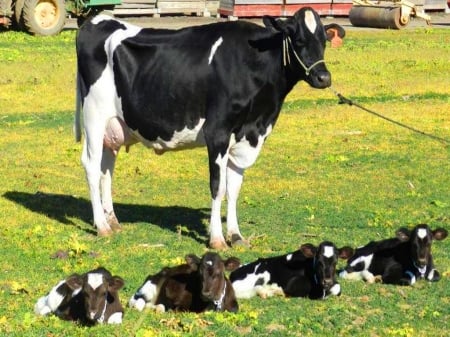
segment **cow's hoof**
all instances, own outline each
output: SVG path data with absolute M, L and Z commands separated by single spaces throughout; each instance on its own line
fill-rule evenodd
M 97 235 L 100 237 L 107 237 L 112 235 L 113 234 L 113 230 L 112 232 L 111 228 L 103 228 L 101 229 L 97 229 Z
M 209 243 L 210 248 L 221 251 L 226 250 L 229 248 L 225 241 L 222 239 L 217 239 L 215 240 L 211 240 Z
M 250 246 L 250 245 L 249 241 L 244 239 L 241 235 L 237 234 L 232 234 L 230 237 L 230 241 L 232 246 L 237 246 L 249 248 Z
M 122 231 L 122 227 L 113 211 L 111 212 L 106 215 L 107 221 L 107 222 L 112 230 L 114 232 L 118 232 Z

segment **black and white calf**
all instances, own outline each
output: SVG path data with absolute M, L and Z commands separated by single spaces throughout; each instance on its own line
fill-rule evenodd
M 230 258 L 226 260 L 222 260 L 218 254 L 209 252 L 205 254 L 202 258 L 192 255 L 186 256 L 186 264 L 173 267 L 166 267 L 156 274 L 148 276 L 142 285 L 129 301 L 129 306 L 142 311 L 146 306 L 161 311 L 171 310 L 201 312 L 207 310 L 238 312 L 238 304 L 231 284 L 224 274 L 225 270 L 233 270 L 238 267 L 240 263 L 237 258 Z
M 341 291 L 341 287 L 336 280 L 336 266 L 338 258 L 347 259 L 353 254 L 353 249 L 349 247 L 344 247 L 339 249 L 332 243 L 328 241 L 324 241 L 317 247 L 311 244 L 303 244 L 300 249 L 292 253 L 280 256 L 267 258 L 261 258 L 256 261 L 242 266 L 230 274 L 230 279 L 236 294 L 237 298 L 248 298 L 258 295 L 262 297 L 266 297 L 278 292 L 290 297 L 308 297 L 312 299 L 319 299 L 327 297 L 329 295 L 340 295 Z
M 40 298 L 35 305 L 35 313 L 39 315 L 47 315 L 52 313 L 65 320 L 77 321 L 84 325 L 93 325 L 97 323 L 120 324 L 122 321 L 124 311 L 119 298 L 118 291 L 123 287 L 124 283 L 123 279 L 117 276 L 112 276 L 110 272 L 104 268 L 101 267 L 81 275 L 77 274 L 73 274 L 66 279 L 61 281 L 45 296 Z
M 442 240 L 446 238 L 448 234 L 447 230 L 440 228 L 432 230 L 425 224 L 419 224 L 411 230 L 404 228 L 399 229 L 396 234 L 396 238 L 392 238 L 380 241 L 373 241 L 362 247 L 356 249 L 354 256 L 349 260 L 344 270 L 339 273 L 341 277 L 349 279 L 362 279 L 370 283 L 379 281 L 387 284 L 408 285 L 412 285 L 419 279 L 425 279 L 432 282 L 440 280 L 440 275 L 434 266 L 431 248 L 433 240 Z
M 265 27 L 245 21 L 223 22 L 175 30 L 142 28 L 102 15 L 87 20 L 78 32 L 76 44 L 78 65 L 77 74 L 77 105 L 75 123 L 76 139 L 81 140 L 80 116 L 82 112 L 85 135 L 82 158 L 89 187 L 95 225 L 99 235 L 110 235 L 115 229 L 120 230 L 120 225 L 114 212 L 111 189 L 113 173 L 117 154 L 120 148 L 139 142 L 159 153 L 206 145 L 209 159 L 210 191 L 212 199 L 210 226 L 210 247 L 222 250 L 227 247 L 221 223 L 221 203 L 225 195 L 228 203 L 227 218 L 227 235 L 232 244 L 246 242 L 239 230 L 236 205 L 245 170 L 254 164 L 266 139 L 274 127 L 285 97 L 298 81 L 305 81 L 314 88 L 328 88 L 331 84 L 331 76 L 325 65 L 324 52 L 328 29 L 338 30 L 340 37 L 345 35 L 343 28 L 337 25 L 323 26 L 317 13 L 312 8 L 302 8 L 291 18 L 284 20 L 267 17 L 263 19 Z

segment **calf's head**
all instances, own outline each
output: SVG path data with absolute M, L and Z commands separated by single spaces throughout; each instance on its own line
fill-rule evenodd
M 112 276 L 108 271 L 103 268 L 100 268 L 82 275 L 76 274 L 69 276 L 66 280 L 67 285 L 74 291 L 79 290 L 84 302 L 84 307 L 87 321 L 93 322 L 102 321 L 105 319 L 104 315 L 105 315 L 107 304 L 113 301 L 114 294 L 124 285 L 123 279 L 117 276 Z
M 431 230 L 427 224 L 419 224 L 411 230 L 404 228 L 400 228 L 395 234 L 400 241 L 409 242 L 411 258 L 414 265 L 420 270 L 432 264 L 431 247 L 433 240 L 442 240 L 446 238 L 448 234 L 447 230 L 442 228 Z
M 239 259 L 231 257 L 224 261 L 217 253 L 207 252 L 201 259 L 194 255 L 188 255 L 186 258 L 187 263 L 191 266 L 191 268 L 198 271 L 201 281 L 201 295 L 205 301 L 219 303 L 223 300 L 226 292 L 227 282 L 225 275 L 225 270 L 230 271 L 234 270 L 239 267 L 240 263 Z
M 332 242 L 324 241 L 317 247 L 311 244 L 305 244 L 300 247 L 300 249 L 306 257 L 314 258 L 314 269 L 316 281 L 318 284 L 322 286 L 325 291 L 329 291 L 336 283 L 336 266 L 339 258 L 346 259 L 350 258 L 354 252 L 353 248 L 347 247 L 337 248 Z
M 315 88 L 328 88 L 331 84 L 331 75 L 325 66 L 324 55 L 326 40 L 330 40 L 334 34 L 329 32 L 332 30 L 342 39 L 345 35 L 345 30 L 337 24 L 323 25 L 318 14 L 312 8 L 306 7 L 296 12 L 293 17 L 286 20 L 277 19 L 270 17 L 264 17 L 263 20 L 265 26 L 283 34 L 283 53 L 284 65 L 296 74 L 297 80 L 302 79 Z

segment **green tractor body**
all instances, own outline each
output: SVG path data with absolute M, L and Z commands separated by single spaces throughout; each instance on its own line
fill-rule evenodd
M 12 27 L 18 30 L 22 30 L 34 35 L 56 35 L 62 30 L 69 16 L 77 18 L 78 24 L 81 24 L 88 16 L 97 14 L 101 11 L 106 10 L 113 9 L 115 5 L 121 4 L 123 0 L 93 0 L 89 1 L 77 0 L 0 0 L 0 26 Z

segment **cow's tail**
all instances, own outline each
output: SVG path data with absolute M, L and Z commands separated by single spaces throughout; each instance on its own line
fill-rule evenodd
M 80 142 L 82 137 L 81 132 L 81 108 L 82 110 L 81 103 L 81 91 L 80 75 L 78 70 L 77 68 L 76 85 L 76 107 L 74 123 L 74 130 L 75 138 L 76 142 Z

